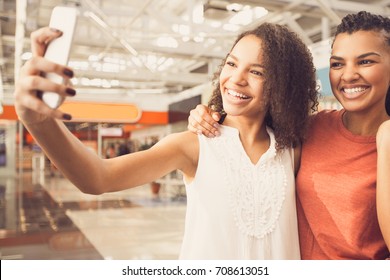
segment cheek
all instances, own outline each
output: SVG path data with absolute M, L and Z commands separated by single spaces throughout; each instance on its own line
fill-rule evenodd
M 377 87 L 377 90 L 381 91 L 383 90 L 386 94 L 389 87 L 390 81 L 390 67 L 379 67 L 375 69 L 372 69 L 372 71 L 367 71 L 366 75 L 364 77 L 372 86 Z
M 229 72 L 224 69 L 226 68 L 223 68 L 219 76 L 219 82 L 221 87 L 224 84 L 228 78 L 228 73 L 226 72 Z
M 386 66 L 388 67 L 384 67 L 382 68 L 376 69 L 376 71 L 372 73 L 371 74 L 372 79 L 376 81 L 377 82 L 385 83 L 389 84 L 390 82 L 390 65 Z M 387 76 L 387 80 L 386 78 Z
M 339 83 L 340 75 L 340 74 L 335 71 L 330 70 L 329 75 L 329 79 L 332 89 L 337 87 L 338 83 Z
M 263 99 L 264 95 L 264 82 L 260 80 L 257 79 L 253 81 L 252 80 L 251 85 L 252 89 L 255 95 L 259 98 Z

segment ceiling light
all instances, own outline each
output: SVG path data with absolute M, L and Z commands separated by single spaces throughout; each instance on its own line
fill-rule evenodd
M 237 25 L 229 23 L 230 24 L 224 24 L 223 27 L 224 30 L 234 32 L 238 31 L 240 27 Z
M 263 7 L 254 7 L 253 10 L 254 16 L 257 20 L 258 19 L 267 15 L 268 14 L 268 10 Z
M 203 3 L 202 1 L 198 1 L 195 5 L 192 12 L 192 22 L 196 24 L 202 24 L 204 21 L 204 10 Z
M 178 48 L 178 43 L 176 39 L 172 37 L 158 37 L 156 41 L 157 46 L 162 47 L 174 48 Z
M 190 33 L 190 27 L 187 25 L 179 24 L 176 24 L 172 25 L 172 27 L 173 31 L 178 33 L 184 36 L 188 36 Z
M 246 25 L 252 22 L 253 18 L 253 15 L 251 10 L 243 10 L 234 15 L 229 21 L 229 23 L 239 25 Z
M 241 10 L 242 10 L 243 6 L 242 4 L 234 3 L 230 3 L 232 4 L 228 4 L 226 7 L 226 9 L 230 11 L 237 12 Z

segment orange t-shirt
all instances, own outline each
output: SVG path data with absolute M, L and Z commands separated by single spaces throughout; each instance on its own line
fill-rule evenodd
M 379 228 L 376 209 L 376 176 L 377 156 L 375 136 L 370 137 L 354 135 L 343 126 L 342 119 L 343 111 L 322 111 L 313 117 L 307 140 L 303 143 L 301 164 L 296 183 L 298 220 L 301 252 L 301 259 L 386 259 L 390 254 Z

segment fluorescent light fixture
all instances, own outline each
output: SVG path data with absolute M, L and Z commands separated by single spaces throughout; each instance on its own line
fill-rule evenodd
M 252 22 L 253 18 L 252 10 L 243 10 L 234 15 L 229 21 L 229 23 L 237 25 L 246 25 Z
M 192 12 L 192 22 L 196 24 L 202 24 L 204 21 L 204 10 L 203 3 L 202 1 L 198 1 L 195 5 Z
M 178 43 L 176 39 L 172 37 L 158 37 L 156 41 L 157 46 L 162 47 L 174 48 L 178 48 Z
M 190 27 L 188 25 L 178 24 L 173 24 L 172 27 L 173 31 L 180 34 L 184 36 L 189 36 L 190 32 Z
M 254 7 L 253 9 L 253 13 L 255 18 L 258 19 L 267 15 L 268 14 L 268 10 L 263 7 Z
M 221 21 L 209 20 L 210 24 L 210 26 L 214 28 L 218 28 L 221 27 L 222 24 Z
M 238 31 L 241 28 L 237 25 L 233 24 L 229 23 L 230 24 L 224 24 L 223 27 L 224 30 L 234 32 Z
M 227 10 L 230 11 L 236 11 L 234 12 L 241 11 L 243 7 L 243 5 L 242 4 L 234 3 L 230 3 L 232 4 L 228 4 L 226 7 Z

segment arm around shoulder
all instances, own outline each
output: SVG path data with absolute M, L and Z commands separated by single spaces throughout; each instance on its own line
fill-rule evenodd
M 377 149 L 378 153 L 377 166 L 377 208 L 379 224 L 382 232 L 383 236 L 388 248 L 390 249 L 390 119 L 381 125 L 378 131 L 377 136 Z

